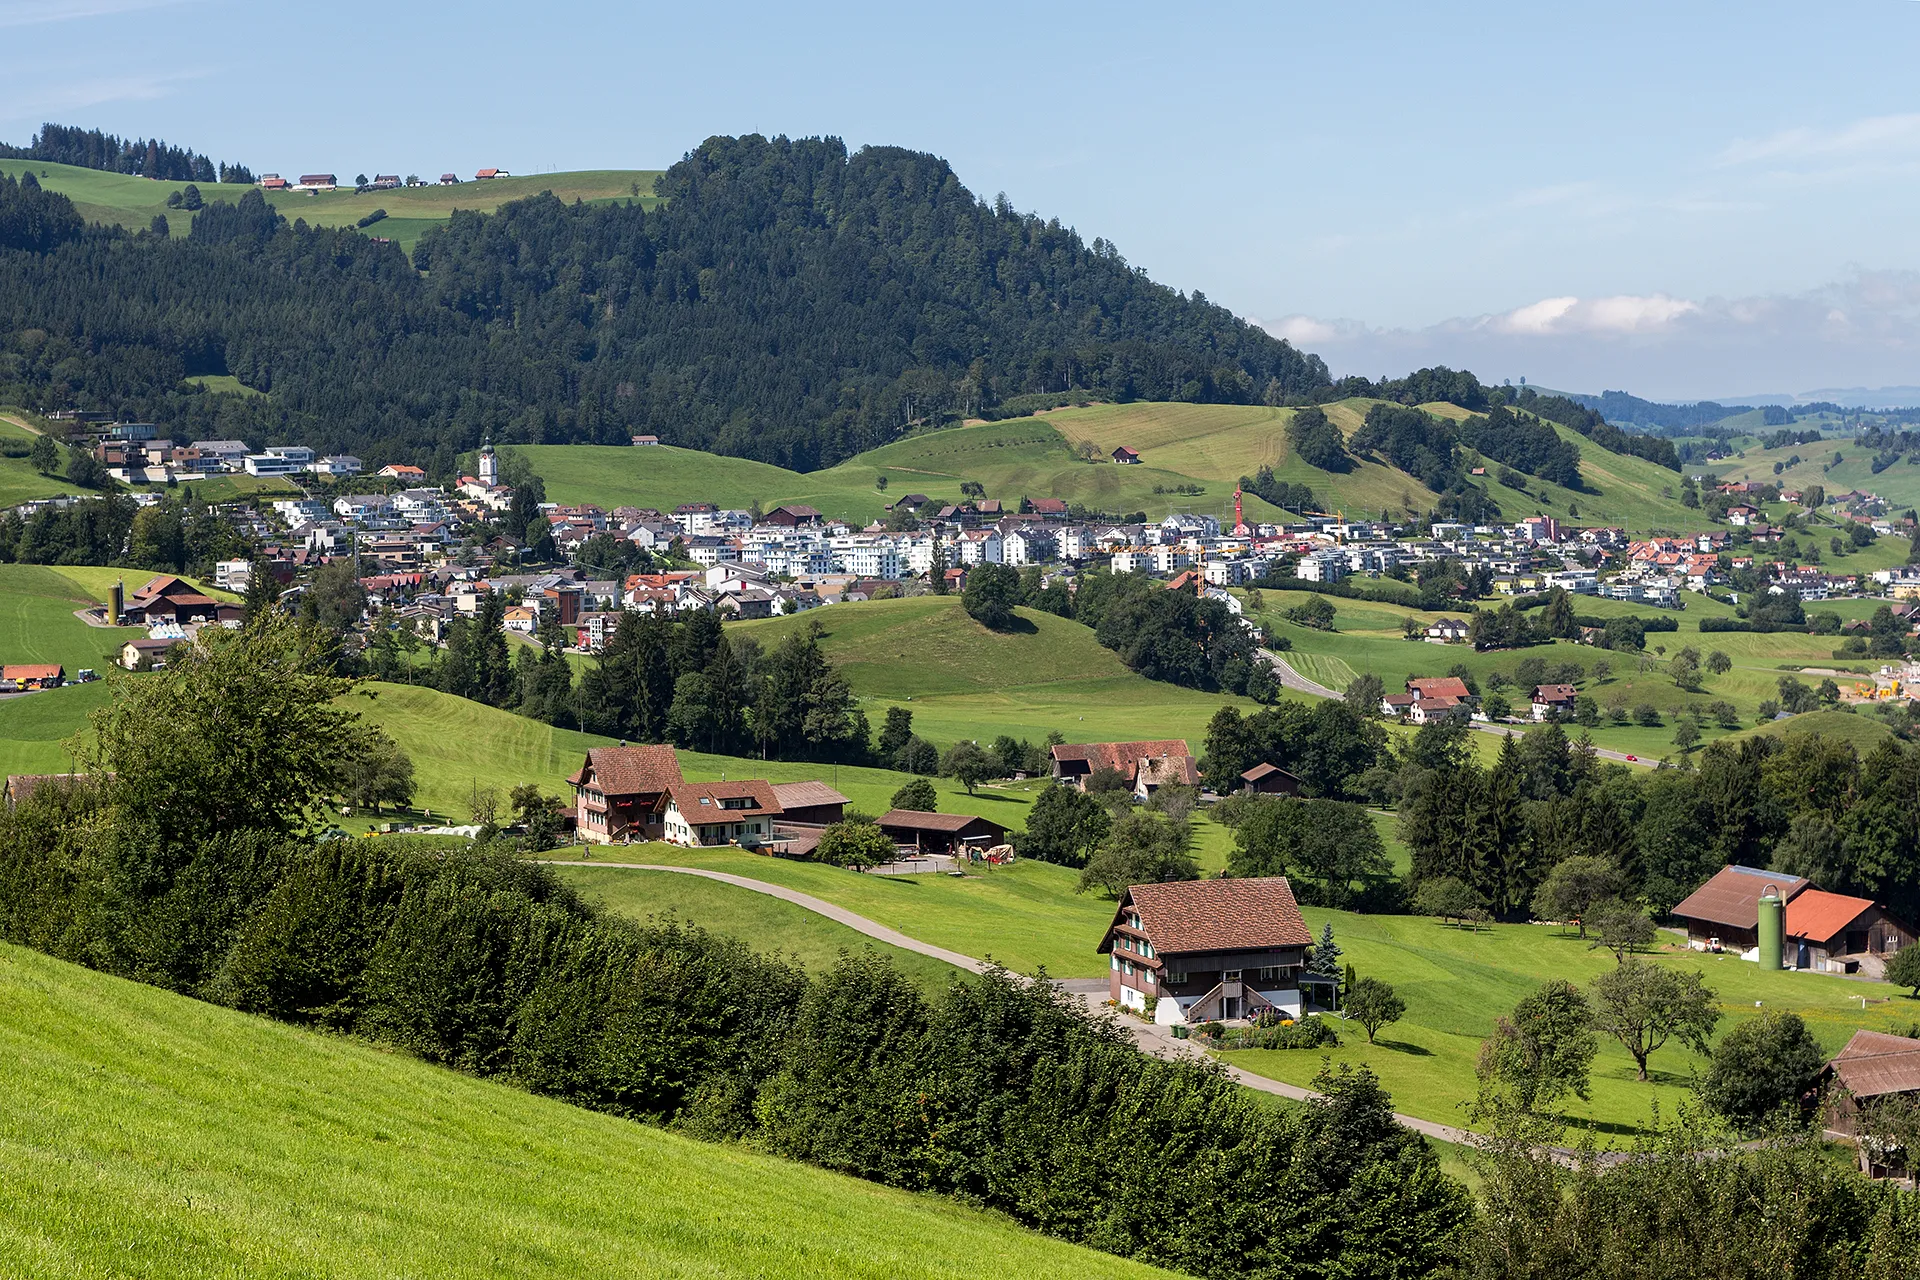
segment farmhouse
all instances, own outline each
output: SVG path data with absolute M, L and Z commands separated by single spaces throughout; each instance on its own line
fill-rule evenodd
M 1724 867 L 1674 908 L 1671 915 L 1686 924 L 1689 946 L 1696 950 L 1730 949 L 1743 952 L 1757 948 L 1758 905 L 1761 895 L 1771 888 L 1790 908 L 1794 898 L 1813 887 L 1805 878 L 1736 865 Z
M 56 688 L 63 684 L 65 679 L 63 666 L 57 664 L 10 664 L 0 668 L 0 685 L 11 691 L 39 690 Z
M 1872 1177 L 1910 1174 L 1913 1166 L 1909 1153 L 1863 1136 L 1864 1113 L 1886 1098 L 1920 1099 L 1920 1041 L 1906 1036 L 1857 1029 L 1841 1052 L 1828 1063 L 1827 1074 L 1844 1089 L 1830 1105 L 1828 1124 L 1836 1130 L 1861 1137 L 1859 1156 L 1861 1171 Z
M 149 626 L 160 623 L 183 625 L 194 622 L 206 622 L 240 617 L 239 606 L 225 606 L 205 595 L 184 580 L 172 575 L 159 575 L 149 580 L 134 592 L 119 611 L 118 622 L 124 625 Z
M 1457 677 L 1413 678 L 1406 681 L 1406 690 L 1412 701 L 1409 711 L 1409 717 L 1413 723 L 1421 725 L 1438 722 L 1455 716 L 1471 714 L 1471 696 L 1463 680 Z
M 1286 878 L 1217 879 L 1133 886 L 1122 895 L 1098 952 L 1110 956 L 1109 995 L 1120 1006 L 1145 1013 L 1151 1006 L 1153 1021 L 1165 1025 L 1245 1018 L 1270 1010 L 1298 1018 L 1304 1005 L 1298 982 L 1313 941 Z
M 662 835 L 661 813 L 656 810 L 669 789 L 683 779 L 672 747 L 654 745 L 624 746 L 588 749 L 584 763 L 567 781 L 574 787 L 578 830 L 583 839 L 602 842 L 660 839 Z
M 1883 978 L 1887 956 L 1915 943 L 1914 930 L 1872 900 L 1826 892 L 1814 887 L 1795 895 L 1785 906 L 1785 963 L 1796 969 L 1814 969 Z
M 1444 644 L 1463 643 L 1469 638 L 1469 626 L 1464 620 L 1443 617 L 1427 627 L 1425 633 L 1425 639 L 1430 643 Z
M 1240 774 L 1241 790 L 1253 794 L 1280 795 L 1298 795 L 1300 788 L 1300 782 L 1297 776 L 1272 764 L 1263 762 Z
M 1139 453 L 1131 448 L 1123 445 L 1113 450 L 1111 455 L 1113 463 L 1128 465 L 1137 465 L 1142 461 Z
M 786 528 L 807 527 L 818 527 L 823 519 L 821 512 L 810 506 L 795 504 L 779 506 L 765 513 L 761 523 Z
M 696 784 L 677 782 L 671 784 L 659 806 L 664 839 L 681 846 L 757 845 L 769 842 L 773 835 L 773 819 L 783 812 L 772 785 L 764 780 Z
M 989 819 L 968 815 L 892 809 L 878 819 L 879 828 L 899 846 L 911 845 L 919 854 L 946 854 L 975 849 L 983 850 L 1006 842 L 1006 827 Z
M 476 171 L 476 180 L 487 180 L 510 177 L 509 171 L 498 168 L 484 168 Z
M 1556 715 L 1572 715 L 1575 709 L 1578 694 L 1571 684 L 1537 685 L 1532 696 L 1532 714 L 1535 721 L 1544 721 Z
M 1196 787 L 1199 783 L 1197 764 L 1184 739 L 1113 743 L 1063 744 L 1051 747 L 1053 777 L 1056 783 L 1072 785 L 1084 791 L 1092 774 L 1104 770 L 1116 772 L 1130 789 L 1143 799 L 1168 781 Z
M 117 659 L 119 665 L 129 671 L 149 670 L 163 664 L 168 650 L 182 641 L 170 639 L 157 639 L 141 637 L 130 640 L 123 645 Z
M 631 442 L 632 446 L 641 447 L 656 446 L 660 444 L 659 436 L 650 434 L 632 435 Z

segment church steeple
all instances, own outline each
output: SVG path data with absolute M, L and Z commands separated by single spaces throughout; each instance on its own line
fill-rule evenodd
M 490 487 L 498 485 L 498 462 L 490 440 L 483 443 L 478 456 L 478 478 L 481 483 Z

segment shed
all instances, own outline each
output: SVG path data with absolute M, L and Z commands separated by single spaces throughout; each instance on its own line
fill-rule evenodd
M 1297 795 L 1300 790 L 1300 781 L 1297 776 L 1270 763 L 1263 762 L 1243 772 L 1240 777 L 1243 790 L 1250 793 L 1273 795 Z
M 1006 842 L 1006 827 L 989 819 L 970 815 L 894 809 L 879 817 L 878 826 L 900 846 L 912 845 L 917 852 L 925 854 L 948 854 L 964 847 L 986 848 Z
M 781 809 L 783 822 L 807 825 L 826 825 L 841 821 L 849 799 L 825 783 L 814 780 L 788 783 L 773 783 L 773 791 Z
M 1772 887 L 1789 907 L 1795 897 L 1812 888 L 1811 882 L 1800 877 L 1737 865 L 1724 867 L 1674 908 L 1672 915 L 1686 924 L 1690 946 L 1699 951 L 1729 948 L 1744 952 L 1757 946 L 1758 902 L 1765 891 Z

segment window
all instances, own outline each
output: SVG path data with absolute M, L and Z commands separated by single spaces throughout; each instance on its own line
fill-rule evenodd
M 1224 972 L 1222 978 L 1223 982 L 1238 982 L 1242 980 L 1242 971 L 1238 970 L 1230 970 Z
M 1166 970 L 1162 981 L 1168 984 L 1183 985 L 1189 981 L 1189 975 L 1183 971 Z
M 1122 960 L 1122 971 L 1124 976 L 1132 976 L 1134 970 L 1134 966 L 1130 960 Z
M 1110 955 L 1111 967 L 1113 970 L 1118 971 L 1121 963 L 1119 955 L 1117 953 Z

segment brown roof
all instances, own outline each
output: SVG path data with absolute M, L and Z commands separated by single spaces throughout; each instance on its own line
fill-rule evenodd
M 982 823 L 1004 832 L 1004 826 L 990 819 L 964 814 L 946 814 L 924 811 L 891 809 L 876 822 L 883 830 L 889 828 L 958 833 L 977 823 Z
M 1890 1034 L 1859 1030 L 1829 1065 L 1842 1083 L 1856 1098 L 1871 1098 L 1897 1093 L 1920 1091 L 1920 1040 Z
M 1084 761 L 1091 772 L 1103 768 L 1117 770 L 1131 782 L 1136 778 L 1139 761 L 1152 757 L 1191 757 L 1188 745 L 1184 739 L 1128 742 L 1054 745 L 1050 750 L 1054 761 Z
M 591 767 L 602 792 L 610 796 L 647 793 L 660 794 L 683 779 L 673 748 L 662 745 L 640 745 L 589 749 L 582 767 L 568 779 L 571 784 L 580 785 Z
M 1674 916 L 1743 929 L 1755 929 L 1758 922 L 1758 901 L 1764 889 L 1770 885 L 1783 894 L 1788 902 L 1812 885 L 1804 878 L 1742 866 L 1732 865 L 1723 868 L 1673 909 Z
M 1811 942 L 1826 942 L 1844 932 L 1861 916 L 1876 906 L 1873 900 L 1830 893 L 1809 887 L 1789 901 L 1785 914 L 1785 932 L 1788 937 L 1805 939 Z
M 1123 921 L 1129 907 L 1140 916 L 1141 927 L 1161 955 L 1214 951 L 1247 950 L 1311 945 L 1314 939 L 1303 918 L 1286 877 L 1228 878 L 1132 886 L 1116 908 L 1115 925 Z M 1103 941 L 1100 950 L 1107 951 L 1111 941 Z
M 803 781 L 797 782 L 772 784 L 772 789 L 780 805 L 785 809 L 792 809 L 847 804 L 849 799 L 825 783 L 817 781 Z
M 692 822 L 730 821 L 735 818 L 784 812 L 771 783 L 761 780 L 739 781 L 696 784 L 675 781 L 667 789 L 674 805 Z M 751 807 L 726 809 L 721 807 L 720 800 L 744 799 L 752 800 Z
M 1257 782 L 1273 775 L 1279 775 L 1291 778 L 1296 777 L 1291 772 L 1280 768 L 1270 763 L 1263 762 L 1245 771 L 1240 775 L 1241 779 L 1250 782 Z
M 1144 757 L 1139 762 L 1140 780 L 1153 785 L 1180 784 L 1198 786 L 1200 780 L 1196 762 L 1192 755 L 1181 755 L 1156 756 Z
M 1572 701 L 1576 696 L 1575 686 L 1568 684 L 1544 684 L 1536 687 L 1532 701 L 1546 703 Z
M 1455 677 L 1434 678 L 1414 678 L 1406 681 L 1407 692 L 1422 700 L 1437 697 L 1451 697 L 1457 699 L 1465 699 L 1471 695 L 1463 679 Z
M 4 789 L 5 800 L 10 804 L 21 803 L 41 788 L 50 785 L 73 786 L 84 782 L 88 775 L 81 773 L 22 775 L 8 775 L 5 780 Z

